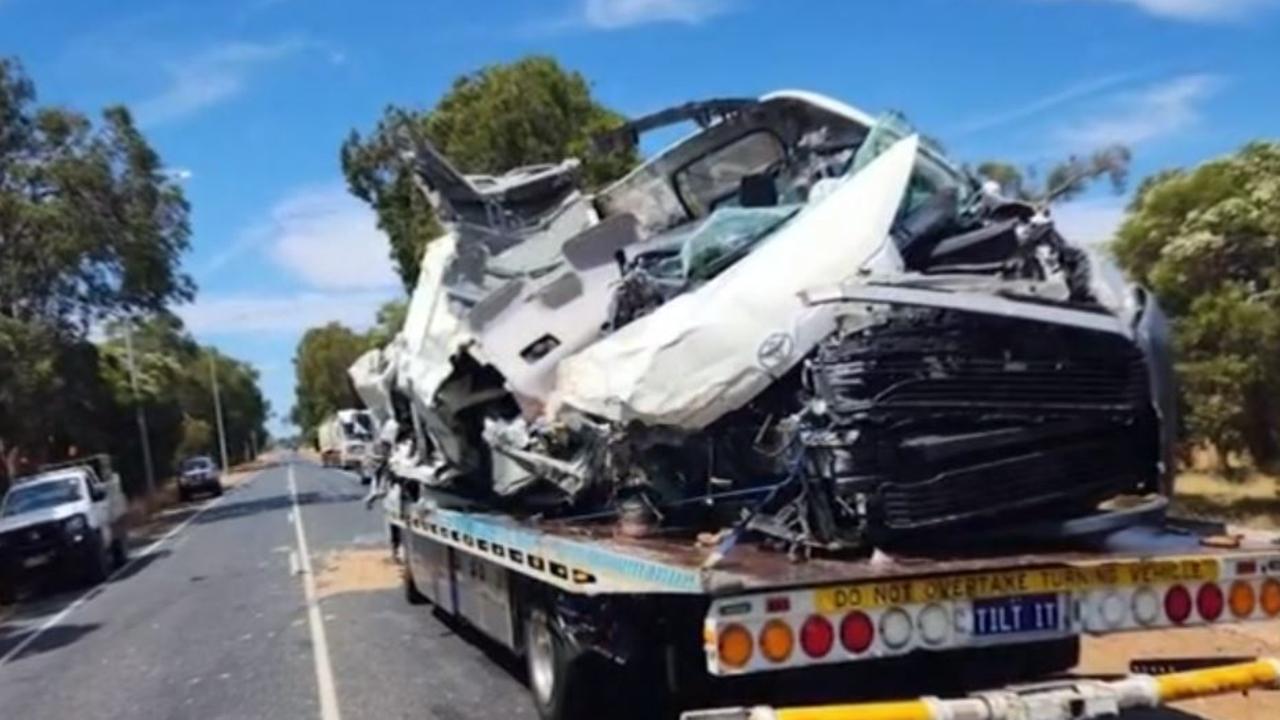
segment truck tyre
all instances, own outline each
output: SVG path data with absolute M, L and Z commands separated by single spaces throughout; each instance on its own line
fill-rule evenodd
M 190 495 L 188 491 L 182 488 L 179 488 L 178 493 L 178 498 L 180 502 L 188 502 L 190 499 Z
M 85 585 L 93 586 L 104 582 L 111 573 L 111 549 L 99 534 L 94 543 L 95 547 L 91 548 L 84 573 Z
M 422 605 L 428 603 L 428 598 L 418 590 L 414 582 L 411 566 L 406 562 L 403 567 L 402 576 L 404 585 L 405 597 L 408 604 L 413 605 Z
M 127 538 L 123 532 L 115 538 L 112 547 L 112 558 L 114 566 L 117 568 L 123 567 L 127 562 L 128 558 L 127 543 Z
M 615 691 L 623 690 L 615 683 L 609 683 L 604 676 L 604 658 L 575 647 L 561 636 L 546 612 L 539 608 L 533 608 L 525 619 L 525 653 L 529 687 L 538 715 L 543 720 L 585 720 L 597 717 L 601 689 L 607 687 Z

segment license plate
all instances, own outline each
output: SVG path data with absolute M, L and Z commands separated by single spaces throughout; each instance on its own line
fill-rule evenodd
M 28 557 L 23 560 L 23 567 L 28 569 L 42 566 L 48 564 L 52 558 L 52 554 L 46 553 L 45 554 L 35 555 Z
M 973 604 L 973 632 L 975 636 L 991 636 L 1056 631 L 1062 629 L 1062 603 L 1058 594 L 1033 595 L 986 600 L 976 600 Z

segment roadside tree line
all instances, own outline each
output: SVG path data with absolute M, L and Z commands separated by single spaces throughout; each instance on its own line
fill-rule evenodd
M 252 367 L 197 344 L 172 313 L 171 306 L 194 299 L 195 286 L 179 265 L 190 244 L 189 207 L 181 187 L 172 179 L 124 106 L 107 107 L 96 120 L 68 108 L 36 105 L 36 87 L 16 60 L 0 58 L 0 488 L 43 463 L 103 452 L 112 453 L 130 494 L 142 492 L 145 476 L 135 409 L 145 409 L 157 477 L 164 477 L 183 454 L 214 451 L 210 360 L 219 375 L 230 453 L 239 459 L 249 438 L 262 443 L 267 409 Z M 126 329 L 131 329 L 135 378 L 130 375 Z

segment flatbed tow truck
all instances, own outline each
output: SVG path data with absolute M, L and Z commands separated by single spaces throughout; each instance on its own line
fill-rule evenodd
M 1189 698 L 1279 686 L 1280 660 L 1260 658 L 1226 664 L 1166 662 L 1164 670 L 1197 669 L 1105 679 L 1062 677 L 1078 661 L 1080 636 L 1280 619 L 1280 543 L 1269 533 L 1207 534 L 1205 528 L 1164 526 L 1153 531 L 1175 546 L 1169 550 L 1028 553 L 947 559 L 880 558 L 794 560 L 751 543 L 741 543 L 723 555 L 686 537 L 623 538 L 608 525 L 526 520 L 482 510 L 410 483 L 390 521 L 405 538 L 405 582 L 410 602 L 429 602 L 526 659 L 533 698 L 544 719 L 600 714 L 600 689 L 607 688 L 604 708 L 652 707 L 646 718 L 680 707 L 686 720 L 857 720 L 1026 720 L 1106 717 Z M 883 698 L 902 679 L 940 678 L 924 684 L 931 695 L 909 700 L 849 704 L 852 699 Z M 790 685 L 807 685 L 811 690 L 788 696 Z

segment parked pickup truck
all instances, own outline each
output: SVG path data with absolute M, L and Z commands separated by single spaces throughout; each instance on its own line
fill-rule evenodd
M 105 580 L 112 568 L 123 564 L 127 554 L 126 533 L 123 523 L 126 506 L 118 475 L 111 471 L 109 457 L 100 457 L 47 467 L 35 475 L 18 479 L 0 501 L 0 595 L 11 595 L 19 587 L 38 576 L 56 573 L 72 576 L 91 584 Z

